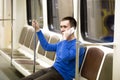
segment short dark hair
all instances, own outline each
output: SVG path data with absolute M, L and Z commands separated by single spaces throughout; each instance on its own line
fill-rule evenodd
M 72 17 L 70 16 L 66 16 L 68 17 L 65 17 L 60 21 L 69 20 L 71 27 L 72 27 L 76 28 L 77 24 L 76 20 Z
M 113 30 L 111 28 L 114 24 L 114 15 L 110 15 L 106 16 L 104 23 L 107 28 L 109 28 L 109 30 Z

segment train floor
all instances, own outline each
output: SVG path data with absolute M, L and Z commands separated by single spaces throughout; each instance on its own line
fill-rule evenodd
M 21 74 L 12 66 L 11 65 L 7 60 L 6 62 L 6 58 L 5 60 L 0 54 L 0 80 L 19 80 L 23 77 L 25 77 Z

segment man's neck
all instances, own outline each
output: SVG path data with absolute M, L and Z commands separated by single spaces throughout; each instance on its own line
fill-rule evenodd
M 75 37 L 73 33 L 71 36 L 69 36 L 67 40 L 69 41 L 75 39 Z

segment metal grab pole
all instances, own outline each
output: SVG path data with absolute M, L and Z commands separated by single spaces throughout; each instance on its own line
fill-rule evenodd
M 78 66 L 79 62 L 79 43 L 81 42 L 77 41 L 76 42 L 76 69 L 75 80 L 79 80 L 79 64 Z
M 11 66 L 12 64 L 13 54 L 13 50 L 14 46 L 13 45 L 14 42 L 13 39 L 14 41 L 13 36 L 13 0 L 11 0 L 11 43 L 12 41 L 11 47 L 11 51 L 12 49 L 11 54 Z
M 76 32 L 77 30 L 76 35 L 77 36 L 76 43 L 76 67 L 75 80 L 79 80 L 79 50 L 80 52 L 79 47 L 80 49 L 79 43 L 80 45 L 79 38 L 79 31 L 80 33 L 79 29 L 80 31 L 79 25 L 80 27 L 80 20 L 79 22 L 80 18 L 80 9 L 79 11 L 80 7 L 80 0 L 77 0 L 77 28 Z
M 34 39 L 34 58 L 33 69 L 33 73 L 35 73 L 36 63 L 36 30 L 35 28 Z M 37 10 L 36 5 L 37 1 L 35 0 L 34 1 L 34 17 L 36 21 L 36 8 Z M 35 26 L 36 26 L 36 25 L 35 24 Z
M 36 33 L 35 31 L 34 38 L 34 62 L 33 69 L 33 73 L 35 73 L 36 63 Z

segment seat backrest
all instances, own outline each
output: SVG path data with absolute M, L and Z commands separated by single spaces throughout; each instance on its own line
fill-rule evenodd
M 50 39 L 50 43 L 55 43 L 59 41 L 61 39 L 56 35 L 52 35 Z M 55 56 L 55 52 L 53 52 L 47 51 L 46 57 L 50 59 L 50 60 L 54 60 Z
M 28 28 L 27 27 L 23 27 L 22 31 L 21 32 L 20 38 L 19 39 L 19 43 L 22 45 L 24 43 L 26 35 L 28 31 Z
M 89 48 L 85 57 L 85 58 L 81 71 L 81 76 L 89 80 L 96 80 L 99 69 L 104 55 L 104 52 L 98 48 L 92 47 L 93 48 Z
M 113 53 L 108 53 L 105 57 L 105 58 L 101 71 L 99 78 L 99 80 L 112 80 L 112 76 L 113 62 Z
M 30 49 L 34 50 L 35 48 L 36 46 L 37 48 L 38 38 L 35 32 L 34 35 L 32 38 L 31 44 L 30 45 Z M 36 41 L 35 42 L 35 40 L 36 40 Z
M 32 38 L 35 32 L 33 28 L 29 28 L 28 32 L 25 39 L 24 46 L 28 47 L 29 49 L 32 39 Z
M 39 54 L 44 55 L 45 55 L 45 51 L 39 43 L 38 52 Z M 43 33 L 47 41 L 49 41 L 50 37 L 50 35 L 49 34 L 44 32 L 45 33 Z

